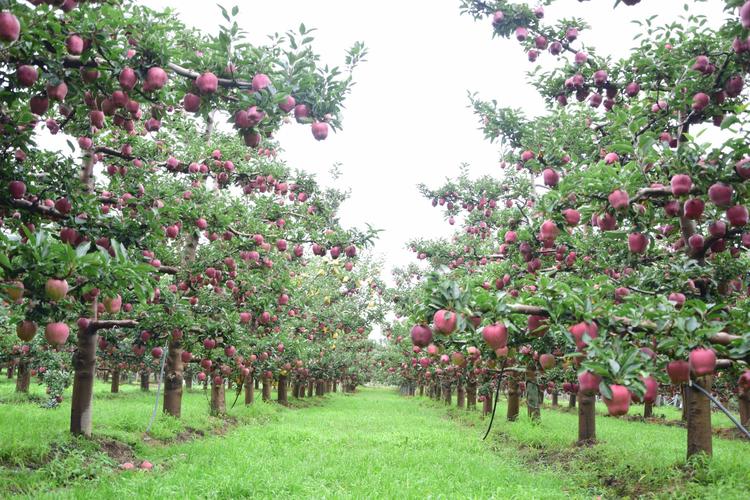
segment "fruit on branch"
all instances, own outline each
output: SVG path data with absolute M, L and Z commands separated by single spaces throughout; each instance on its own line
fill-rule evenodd
M 16 332 L 19 339 L 26 342 L 30 342 L 36 334 L 38 328 L 36 323 L 32 321 L 28 320 L 23 320 L 17 324 L 16 328 Z
M 190 112 L 194 113 L 200 110 L 201 100 L 200 96 L 190 93 L 186 93 L 183 99 L 183 108 L 186 112 Z
M 608 200 L 611 206 L 616 210 L 620 210 L 627 209 L 629 205 L 629 197 L 628 193 L 623 190 L 619 189 L 614 191 L 608 196 Z
M 684 195 L 689 193 L 693 185 L 692 180 L 690 176 L 685 174 L 678 174 L 671 177 L 670 184 L 673 195 L 678 196 Z
M 111 314 L 114 314 L 120 312 L 122 304 L 122 297 L 118 294 L 112 297 L 106 297 L 103 299 L 103 303 L 105 311 Z
M 505 348 L 507 344 L 507 327 L 502 323 L 495 323 L 485 326 L 482 330 L 482 336 L 485 342 L 494 350 Z
M 733 194 L 733 189 L 731 186 L 721 183 L 716 183 L 711 185 L 708 191 L 709 198 L 711 202 L 720 207 L 727 207 L 731 205 L 731 201 Z
M 54 322 L 46 325 L 45 330 L 45 338 L 51 345 L 56 346 L 62 345 L 67 341 L 69 334 L 69 327 L 64 322 Z
M 315 139 L 319 141 L 326 139 L 328 135 L 329 129 L 328 124 L 324 122 L 316 122 L 311 125 L 312 133 Z
M 69 288 L 68 284 L 66 280 L 61 280 L 50 278 L 45 284 L 45 292 L 47 297 L 51 300 L 56 302 L 64 299 L 67 294 Z
M 558 173 L 553 169 L 548 168 L 543 171 L 543 180 L 545 185 L 548 186 L 553 187 L 557 185 L 559 181 L 560 177 Z
M 628 246 L 630 252 L 638 254 L 645 253 L 648 247 L 648 240 L 647 236 L 642 233 L 636 233 L 630 233 L 628 236 Z
M 697 348 L 691 351 L 689 355 L 689 362 L 690 370 L 694 376 L 700 376 L 707 375 L 713 373 L 715 369 L 717 360 L 716 355 L 713 349 Z
M 168 80 L 168 75 L 162 68 L 158 67 L 151 67 L 147 72 L 145 81 L 143 87 L 144 91 L 148 92 L 156 90 L 159 90 L 165 86 Z
M 539 363 L 543 370 L 548 370 L 554 368 L 555 364 L 555 359 L 554 355 L 545 353 L 545 354 L 540 355 L 539 359 Z
M 280 109 L 286 113 L 288 113 L 295 109 L 296 103 L 294 97 L 290 96 L 286 96 L 278 105 Z
M 668 376 L 673 384 L 678 384 L 687 383 L 689 379 L 690 369 L 689 361 L 684 360 L 675 360 L 668 363 L 666 369 Z
M 594 323 L 581 322 L 581 323 L 576 324 L 569 327 L 569 331 L 572 335 L 578 349 L 580 350 L 584 348 L 588 345 L 588 340 L 585 339 L 586 334 L 590 340 L 598 337 L 598 326 Z
M 16 75 L 18 82 L 21 86 L 30 87 L 34 85 L 38 79 L 38 72 L 36 68 L 32 66 L 28 65 L 22 65 L 18 67 Z
M 411 330 L 411 335 L 412 343 L 416 346 L 423 347 L 427 347 L 432 340 L 433 335 L 431 330 L 428 326 L 424 325 L 415 325 Z
M 0 40 L 6 42 L 14 42 L 19 39 L 21 27 L 18 18 L 10 12 L 4 11 L 0 13 Z
M 195 82 L 196 86 L 201 94 L 211 94 L 216 92 L 218 88 L 218 77 L 214 74 L 210 72 L 206 72 L 201 75 L 197 78 Z
M 603 399 L 608 409 L 609 415 L 614 416 L 619 416 L 627 414 L 631 398 L 631 394 L 628 388 L 624 386 L 614 384 L 616 385 L 610 385 L 610 389 L 613 397 L 609 398 L 604 397 Z
M 9 191 L 11 198 L 15 199 L 19 199 L 23 198 L 23 197 L 26 192 L 26 185 L 21 181 L 11 181 L 9 184 Z
M 264 89 L 271 85 L 271 80 L 267 75 L 263 74 L 256 74 L 252 79 L 251 84 L 254 92 L 259 92 Z
M 599 386 L 601 381 L 601 377 L 589 371 L 584 371 L 578 375 L 579 386 L 579 390 L 582 394 L 587 395 L 593 395 L 599 393 Z
M 436 330 L 443 334 L 450 334 L 456 329 L 457 323 L 457 315 L 455 312 L 442 309 L 434 313 L 433 322 Z
M 737 227 L 742 227 L 748 224 L 748 211 L 746 207 L 742 205 L 736 205 L 731 207 L 726 211 L 726 215 L 730 225 Z
M 68 53 L 72 55 L 79 55 L 83 53 L 84 47 L 84 40 L 79 36 L 75 34 L 68 36 L 65 42 Z
M 647 403 L 653 404 L 656 399 L 658 391 L 658 383 L 654 377 L 650 376 L 640 378 L 646 387 L 646 390 L 643 397 L 643 401 Z

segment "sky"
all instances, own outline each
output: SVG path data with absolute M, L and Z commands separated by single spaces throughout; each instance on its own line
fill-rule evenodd
M 284 159 L 293 167 L 316 173 L 323 183 L 351 189 L 351 198 L 342 206 L 341 219 L 345 226 L 363 226 L 363 221 L 383 230 L 373 252 L 384 259 L 387 277 L 390 269 L 416 259 L 405 247 L 410 238 L 450 236 L 452 229 L 430 202 L 419 195 L 416 186 L 420 183 L 438 187 L 445 178 L 457 175 L 460 163 L 469 163 L 471 176 L 490 174 L 500 177 L 498 146 L 485 141 L 476 117 L 468 106 L 467 91 L 477 92 L 481 98 L 496 99 L 503 106 L 523 108 L 527 115 L 539 114 L 545 109 L 536 91 L 526 83 L 526 73 L 533 67 L 515 40 L 493 39 L 489 18 L 479 22 L 459 14 L 459 0 L 381 0 L 373 3 L 360 0 L 245 0 L 239 4 L 238 22 L 249 34 L 251 42 L 263 42 L 267 34 L 295 29 L 301 24 L 317 28 L 315 47 L 324 63 L 343 65 L 345 50 L 360 39 L 368 46 L 369 57 L 355 72 L 356 84 L 343 109 L 343 130 L 320 142 L 313 140 L 309 127 L 290 123 L 277 136 L 285 150 Z M 624 56 L 635 43 L 631 41 L 639 29 L 630 21 L 657 14 L 665 21 L 673 21 L 685 13 L 680 0 L 650 0 L 633 7 L 620 6 L 613 11 L 614 0 L 559 0 L 546 9 L 546 18 L 583 17 L 594 29 L 582 32 L 580 39 L 597 47 L 600 55 Z M 215 34 L 224 21 L 215 3 L 193 0 L 145 0 L 141 3 L 157 9 L 172 7 L 185 23 Z M 707 13 L 718 23 L 723 17 L 720 0 L 710 0 L 704 4 L 691 4 L 690 14 Z M 335 163 L 340 163 L 341 177 L 334 182 L 328 173 Z M 551 55 L 540 57 L 543 64 L 555 63 Z M 235 4 L 226 0 L 221 4 L 229 10 Z

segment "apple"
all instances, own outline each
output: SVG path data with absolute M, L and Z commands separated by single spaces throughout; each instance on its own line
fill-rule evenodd
M 45 330 L 45 337 L 48 342 L 54 346 L 58 346 L 64 344 L 67 340 L 70 332 L 67 324 L 60 322 L 54 322 L 46 325 Z
M 569 331 L 573 337 L 577 347 L 580 350 L 589 344 L 584 337 L 586 334 L 591 339 L 597 338 L 598 334 L 598 326 L 594 323 L 581 322 L 581 323 L 576 324 L 569 327 Z
M 79 36 L 75 34 L 68 36 L 65 42 L 68 53 L 72 55 L 79 55 L 83 52 L 84 48 L 84 40 Z
M 21 26 L 17 17 L 10 12 L 6 11 L 2 11 L 0 14 L 0 40 L 2 41 L 11 43 L 17 41 L 20 35 Z
M 64 299 L 67 294 L 69 286 L 66 280 L 59 280 L 51 278 L 46 281 L 45 287 L 45 292 L 47 297 L 51 300 L 56 302 Z
M 427 347 L 432 340 L 433 335 L 431 330 L 428 326 L 424 325 L 415 325 L 411 330 L 411 335 L 412 343 L 416 346 L 423 347 Z
M 38 78 L 38 71 L 35 67 L 28 65 L 22 65 L 17 68 L 17 79 L 19 84 L 24 87 L 29 87 L 33 86 L 36 82 Z
M 36 323 L 28 320 L 24 320 L 16 325 L 16 331 L 18 338 L 25 342 L 29 342 L 33 339 L 36 334 L 38 328 Z
M 113 314 L 120 312 L 122 304 L 122 297 L 118 294 L 112 297 L 105 297 L 103 300 L 103 304 L 106 312 Z
M 206 72 L 199 76 L 195 81 L 196 86 L 201 94 L 211 94 L 217 91 L 218 87 L 218 79 L 216 75 L 210 72 Z
M 257 74 L 253 77 L 251 82 L 252 88 L 254 92 L 259 92 L 264 89 L 271 85 L 271 80 L 267 75 L 260 73 L 262 74 Z
M 678 196 L 688 194 L 691 190 L 693 185 L 692 180 L 690 176 L 685 174 L 678 174 L 671 177 L 670 184 L 673 195 Z
M 731 186 L 721 183 L 716 183 L 711 185 L 708 191 L 709 198 L 711 202 L 720 207 L 726 207 L 730 206 L 733 193 L 733 189 Z
M 746 207 L 742 205 L 735 205 L 726 210 L 726 215 L 728 220 L 731 225 L 737 227 L 742 227 L 748 224 L 748 211 Z
M 583 395 L 594 395 L 599 393 L 599 386 L 601 381 L 601 377 L 589 371 L 585 371 L 578 374 L 579 390 Z
M 183 108 L 186 112 L 190 112 L 194 113 L 199 111 L 201 103 L 201 97 L 192 93 L 186 93 L 183 99 Z
M 716 365 L 716 355 L 713 349 L 697 348 L 691 351 L 689 355 L 689 364 L 691 372 L 696 376 L 701 376 L 711 374 L 714 372 Z
M 620 385 L 610 385 L 610 389 L 613 397 L 609 398 L 604 397 L 603 399 L 608 409 L 609 415 L 614 416 L 619 416 L 627 414 L 631 398 L 631 393 L 627 387 Z
M 648 238 L 644 234 L 635 232 L 628 235 L 628 243 L 629 251 L 633 253 L 639 254 L 643 253 L 647 250 L 648 244 Z
M 678 384 L 687 383 L 689 380 L 690 366 L 688 361 L 684 360 L 675 360 L 668 363 L 666 369 L 668 376 L 673 384 Z
M 323 140 L 327 138 L 329 129 L 328 128 L 328 124 L 324 122 L 316 122 L 311 125 L 312 133 L 315 139 L 319 141 Z
M 482 328 L 482 336 L 485 342 L 494 350 L 500 349 L 506 347 L 507 341 L 507 327 L 502 323 L 493 323 L 495 324 L 488 325 Z
M 457 313 L 442 309 L 434 313 L 433 322 L 436 330 L 441 333 L 446 334 L 450 334 L 455 330 L 457 323 Z
M 539 364 L 543 370 L 547 370 L 552 369 L 555 365 L 555 359 L 554 355 L 545 353 L 539 356 Z
M 627 209 L 629 205 L 629 197 L 628 193 L 623 190 L 619 189 L 614 191 L 608 196 L 608 200 L 611 206 L 616 210 L 620 210 Z

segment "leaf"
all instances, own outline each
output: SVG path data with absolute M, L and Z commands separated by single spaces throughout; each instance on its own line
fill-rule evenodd
M 621 367 L 617 360 L 613 359 L 609 359 L 608 362 L 613 375 L 617 375 L 619 372 Z
M 76 258 L 80 259 L 81 258 L 87 254 L 91 246 L 91 242 L 85 242 L 78 246 L 75 251 L 76 255 Z
M 237 16 L 237 15 L 239 11 L 239 6 L 235 5 L 232 9 L 232 17 Z
M 612 392 L 609 386 L 606 382 L 602 381 L 599 385 L 599 390 L 603 398 L 611 399 L 612 397 Z

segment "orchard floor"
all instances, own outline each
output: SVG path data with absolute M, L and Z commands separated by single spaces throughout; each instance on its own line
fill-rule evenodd
M 100 449 L 70 438 L 65 432 L 69 406 L 47 411 L 33 404 L 10 401 L 9 384 L 0 384 L 0 499 L 17 492 L 33 498 L 428 498 L 582 498 L 651 495 L 666 498 L 747 498 L 750 487 L 750 443 L 715 439 L 715 460 L 687 468 L 684 462 L 684 429 L 598 417 L 599 446 L 582 450 L 571 447 L 576 431 L 576 415 L 558 411 L 544 411 L 542 424 L 533 424 L 524 418 L 510 424 L 501 418 L 504 407 L 500 403 L 494 429 L 487 441 L 481 441 L 487 421 L 474 412 L 452 409 L 425 398 L 405 398 L 388 389 L 362 389 L 353 395 L 339 394 L 307 399 L 290 409 L 259 403 L 247 408 L 240 403 L 229 412 L 233 427 L 206 416 L 206 398 L 199 389 L 185 394 L 183 421 L 159 417 L 151 441 L 143 442 L 143 432 L 154 396 L 125 385 L 121 394 L 109 397 L 103 384 L 97 384 L 94 425 L 97 443 L 118 442 L 128 446 L 129 460 L 154 462 L 154 471 L 119 471 L 113 459 L 92 460 Z

